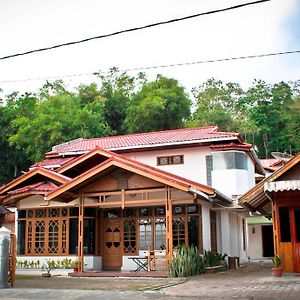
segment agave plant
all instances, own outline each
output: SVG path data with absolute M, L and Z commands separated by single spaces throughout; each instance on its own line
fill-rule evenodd
M 187 247 L 184 245 L 179 245 L 177 248 L 177 253 L 178 254 L 174 255 L 173 260 L 170 265 L 170 271 L 172 276 L 175 277 L 186 277 L 203 273 L 205 269 L 205 265 L 201 256 L 199 255 L 197 247 L 196 247 L 192 245 L 191 247 Z

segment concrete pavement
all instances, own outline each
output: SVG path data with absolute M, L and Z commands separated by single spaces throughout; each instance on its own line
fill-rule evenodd
M 54 286 L 52 282 L 51 288 L 46 288 L 42 289 L 38 286 L 34 287 L 28 280 L 28 288 L 11 288 L 0 290 L 0 299 L 14 300 L 15 299 L 53 299 L 73 300 L 82 299 L 86 300 L 93 299 L 107 299 L 112 300 L 117 299 L 121 300 L 126 299 L 134 300 L 141 299 L 171 299 L 169 300 L 195 299 L 223 300 L 232 299 L 265 300 L 270 299 L 300 299 L 300 277 L 295 274 L 284 275 L 282 278 L 276 278 L 271 276 L 271 265 L 262 262 L 254 264 L 250 264 L 241 269 L 212 274 L 205 274 L 189 278 L 185 282 L 166 288 L 156 288 L 146 291 L 130 290 L 130 282 L 128 279 L 128 290 L 118 290 L 113 288 L 113 285 L 109 286 L 104 290 L 101 287 L 100 282 L 107 279 L 95 279 L 100 285 L 86 285 L 84 279 L 80 278 L 76 278 L 73 285 L 62 285 L 64 280 L 56 280 Z

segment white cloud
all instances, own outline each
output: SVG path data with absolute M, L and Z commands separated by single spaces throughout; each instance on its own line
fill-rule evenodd
M 82 44 L 0 61 L 0 81 L 92 72 L 100 69 L 105 70 L 115 65 L 121 69 L 213 59 L 290 50 L 291 40 L 295 46 L 294 29 L 287 25 L 291 17 L 300 18 L 295 13 L 297 6 L 297 0 L 275 0 L 261 4 L 167 25 L 89 42 Z M 243 1 L 193 0 L 173 0 L 131 1 L 113 0 L 109 1 L 65 0 L 43 0 L 1 0 L 0 5 L 0 17 L 1 39 L 0 56 L 84 38 L 151 23 L 241 3 Z M 300 66 L 298 56 L 294 54 L 293 58 L 287 56 L 204 64 L 146 71 L 152 79 L 158 72 L 177 79 L 189 89 L 211 77 L 215 77 L 227 81 L 236 81 L 247 87 L 256 78 L 261 78 L 269 82 L 298 79 Z M 16 90 L 30 90 L 41 86 L 44 81 L 27 81 L 7 84 L 0 83 L 5 92 Z M 81 81 L 89 82 L 94 79 L 90 77 L 79 77 L 65 80 L 70 85 L 76 85 Z

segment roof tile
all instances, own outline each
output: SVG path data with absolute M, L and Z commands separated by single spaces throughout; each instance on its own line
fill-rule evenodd
M 201 141 L 209 139 L 236 137 L 240 136 L 236 133 L 220 132 L 216 126 L 207 126 L 209 127 L 188 128 L 155 132 L 142 133 L 119 136 L 114 136 L 97 138 L 87 139 L 79 139 L 63 144 L 55 146 L 52 149 L 47 155 L 70 152 L 84 152 L 92 150 L 97 146 L 106 149 L 113 149 L 130 148 L 153 145 L 161 145 L 180 142 Z

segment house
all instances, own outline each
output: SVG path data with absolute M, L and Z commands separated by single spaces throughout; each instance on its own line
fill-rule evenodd
M 202 127 L 89 139 L 79 139 L 55 146 L 46 154 L 44 160 L 35 164 L 24 174 L 0 188 L 1 201 L 3 205 L 17 208 L 18 218 L 17 233 L 19 258 L 44 260 L 50 258 L 78 257 L 80 270 L 86 269 L 103 270 L 101 269 L 130 270 L 135 269 L 134 258 L 147 256 L 148 248 L 159 252 L 171 261 L 174 249 L 178 244 L 196 245 L 200 253 L 206 250 L 218 251 L 247 260 L 245 216 L 248 212 L 237 203 L 237 198 L 255 185 L 255 174 L 265 174 L 251 145 L 245 143 L 239 134 L 219 131 L 216 126 Z
M 283 259 L 283 267 L 285 272 L 300 272 L 300 153 L 288 161 L 284 165 L 247 192 L 239 200 L 240 204 L 254 212 L 258 212 L 262 215 L 273 219 L 274 253 Z

